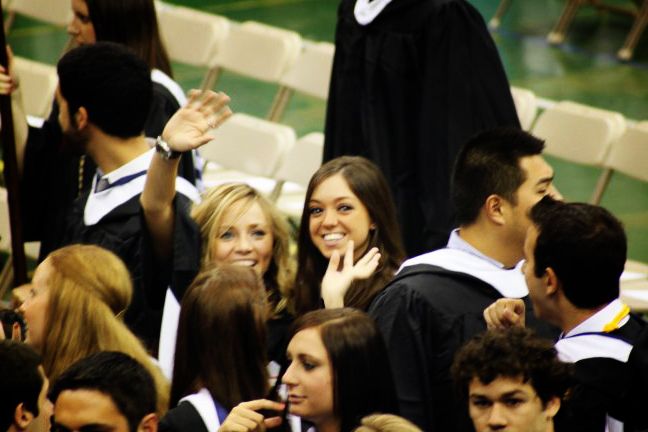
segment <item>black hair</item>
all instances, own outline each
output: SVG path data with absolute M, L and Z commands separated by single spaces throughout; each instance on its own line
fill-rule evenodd
M 452 197 L 457 225 L 467 225 L 476 221 L 480 211 L 488 196 L 494 194 L 501 196 L 513 204 L 517 203 L 516 191 L 526 179 L 524 170 L 520 166 L 520 158 L 542 154 L 545 142 L 524 131 L 516 128 L 495 128 L 477 134 L 466 143 L 460 151 L 455 162 L 452 181 Z
M 22 403 L 25 409 L 35 416 L 39 415 L 38 399 L 43 386 L 44 378 L 43 372 L 38 368 L 41 364 L 40 356 L 30 347 L 22 343 L 10 340 L 0 340 L 0 430 L 5 431 L 13 424 L 16 407 Z
M 565 296 L 576 307 L 590 309 L 605 305 L 619 297 L 619 280 L 625 265 L 627 254 L 627 239 L 621 222 L 603 207 L 582 203 L 565 203 L 546 196 L 531 209 L 531 219 L 538 231 L 538 236 L 533 254 L 534 258 L 534 274 L 540 278 L 548 268 L 552 268 L 560 282 Z
M 125 46 L 109 42 L 99 42 L 95 44 L 81 46 L 70 51 L 61 58 L 57 66 L 60 92 L 67 102 L 70 119 L 74 119 L 74 114 L 83 106 L 88 112 L 88 120 L 105 133 L 120 138 L 133 138 L 143 133 L 145 122 L 149 112 L 153 96 L 153 88 L 149 70 L 146 64 Z
M 131 432 L 136 432 L 141 421 L 146 415 L 156 412 L 156 388 L 152 377 L 145 367 L 131 357 L 121 352 L 105 351 L 93 354 L 75 363 L 62 373 L 52 387 L 50 394 L 50 399 L 55 405 L 57 399 L 62 392 L 68 390 L 91 390 L 100 392 L 110 397 L 118 410 L 127 420 Z
M 93 26 L 97 41 L 115 42 L 126 46 L 147 63 L 149 69 L 159 69 L 168 75 L 172 76 L 169 58 L 160 36 L 154 0 L 85 0 L 88 10 L 88 14 Z
M 572 366 L 559 360 L 553 342 L 539 337 L 530 329 L 515 327 L 509 329 L 488 331 L 475 336 L 457 352 L 451 370 L 452 375 L 459 394 L 467 399 L 470 382 L 475 378 L 487 385 L 499 377 L 518 378 L 532 386 L 545 406 L 554 397 L 563 398 L 572 384 Z

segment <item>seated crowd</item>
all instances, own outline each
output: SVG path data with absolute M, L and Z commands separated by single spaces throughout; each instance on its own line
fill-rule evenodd
M 648 429 L 648 377 L 648 332 L 645 321 L 619 299 L 619 280 L 626 260 L 627 240 L 621 223 L 603 207 L 564 202 L 553 186 L 553 170 L 542 156 L 544 142 L 517 128 L 487 129 L 468 140 L 456 159 L 451 192 L 457 225 L 444 248 L 406 259 L 390 188 L 378 166 L 360 156 L 342 156 L 324 163 L 310 179 L 293 254 L 288 221 L 267 198 L 246 184 L 225 184 L 199 193 L 193 169 L 195 150 L 213 139 L 209 132 L 231 116 L 227 94 L 193 90 L 182 107 L 165 112 L 158 67 L 171 74 L 164 56 L 157 62 L 112 33 L 104 21 L 116 14 L 104 0 L 73 0 L 75 20 L 69 29 L 81 44 L 60 59 L 55 113 L 38 132 L 16 120 L 24 192 L 32 199 L 27 227 L 31 237 L 44 241 L 44 253 L 19 311 L 24 322 L 3 320 L 0 345 L 0 431 L 326 431 L 639 431 Z M 79 156 L 92 160 L 72 188 L 68 173 L 78 173 Z M 14 105 L 20 105 L 20 94 L 9 87 Z M 52 183 L 35 188 L 36 178 Z

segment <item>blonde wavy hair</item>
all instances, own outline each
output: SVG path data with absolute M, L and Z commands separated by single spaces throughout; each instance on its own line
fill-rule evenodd
M 168 409 L 169 391 L 169 384 L 151 358 L 140 341 L 130 331 L 122 321 L 122 317 L 130 303 L 132 295 L 132 284 L 129 272 L 121 259 L 111 252 L 97 246 L 87 245 L 72 245 L 53 251 L 41 265 L 49 265 L 50 272 L 48 281 L 49 291 L 49 303 L 47 309 L 47 326 L 41 353 L 46 374 L 53 383 L 64 370 L 77 361 L 99 351 L 119 351 L 129 355 L 141 363 L 152 374 L 157 390 L 157 411 L 160 416 Z
M 290 253 L 289 236 L 289 227 L 283 215 L 278 211 L 274 205 L 253 188 L 246 184 L 238 183 L 231 183 L 212 188 L 205 192 L 200 203 L 192 207 L 191 216 L 199 226 L 202 240 L 202 257 L 201 268 L 206 268 L 215 263 L 211 253 L 212 242 L 220 235 L 219 231 L 225 212 L 238 202 L 243 202 L 239 216 L 248 210 L 254 203 L 258 203 L 269 222 L 273 235 L 273 250 L 272 259 L 269 267 L 263 276 L 264 282 L 274 316 L 285 310 L 293 311 L 292 302 L 292 294 L 295 273 L 293 260 Z
M 389 414 L 375 414 L 363 417 L 360 426 L 358 427 L 352 432 L 423 432 L 416 425 L 401 417 Z

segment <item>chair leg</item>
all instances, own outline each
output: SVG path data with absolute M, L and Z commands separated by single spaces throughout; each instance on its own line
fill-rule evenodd
M 648 0 L 644 0 L 637 13 L 632 27 L 628 35 L 622 48 L 618 51 L 617 55 L 620 60 L 626 61 L 631 59 L 635 48 L 640 38 L 648 23 Z
M 610 168 L 605 168 L 599 177 L 596 184 L 595 189 L 590 199 L 589 203 L 595 205 L 600 205 L 601 200 L 604 193 L 609 183 L 613 173 L 613 170 Z
M 8 11 L 6 20 L 4 22 L 4 28 L 5 34 L 8 34 L 15 20 L 15 12 L 10 10 L 11 11 Z
M 559 44 L 563 42 L 567 31 L 578 9 L 586 0 L 568 0 L 568 1 L 556 25 L 546 38 L 550 44 Z
M 500 26 L 502 17 L 506 12 L 511 4 L 511 0 L 501 0 L 496 11 L 494 15 L 489 22 L 489 27 L 492 29 L 496 29 Z
M 287 105 L 294 92 L 293 90 L 284 86 L 281 86 L 275 96 L 273 103 L 267 116 L 268 120 L 276 122 L 280 121 L 283 116 Z
M 2 299 L 7 291 L 12 285 L 13 281 L 13 274 L 12 255 L 9 255 L 0 273 L 0 299 Z
M 201 90 L 212 90 L 217 81 L 219 77 L 221 72 L 221 67 L 215 66 L 208 71 L 205 77 L 201 86 Z

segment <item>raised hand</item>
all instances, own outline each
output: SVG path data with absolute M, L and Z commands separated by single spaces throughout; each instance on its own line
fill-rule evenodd
M 264 399 L 243 402 L 234 407 L 218 430 L 220 432 L 262 432 L 277 427 L 282 423 L 282 418 L 278 415 L 284 410 L 284 404 Z M 277 416 L 266 418 L 257 411 L 262 410 L 277 411 Z
M 188 103 L 174 114 L 167 123 L 161 137 L 166 141 L 172 150 L 183 152 L 197 148 L 213 139 L 207 132 L 221 125 L 225 120 L 231 116 L 232 112 L 227 105 L 231 99 L 225 93 L 221 92 L 190 90 Z
M 342 268 L 340 268 L 340 255 L 338 251 L 334 251 L 331 257 L 325 274 L 322 280 L 321 289 L 321 295 L 326 308 L 336 308 L 344 306 L 344 297 L 352 282 L 357 279 L 365 279 L 371 276 L 375 271 L 379 263 L 380 255 L 378 248 L 372 248 L 354 264 L 353 260 L 354 256 L 354 241 L 348 241 L 346 251 L 343 259 Z
M 513 327 L 517 326 L 521 327 L 525 327 L 525 305 L 522 299 L 518 299 L 502 298 L 504 299 L 499 299 L 486 308 L 483 313 L 484 318 L 489 329 L 500 329 Z

